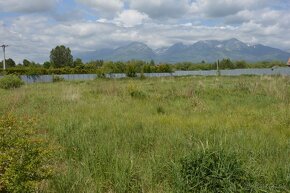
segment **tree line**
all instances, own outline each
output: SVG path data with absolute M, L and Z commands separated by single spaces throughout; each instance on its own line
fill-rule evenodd
M 252 63 L 249 63 L 245 61 L 232 61 L 229 59 L 223 59 L 214 63 L 206 63 L 204 60 L 199 63 L 187 62 L 183 62 L 172 64 L 160 63 L 156 64 L 153 60 L 149 61 L 134 60 L 126 61 L 109 61 L 97 60 L 84 63 L 80 58 L 73 59 L 70 48 L 61 45 L 56 47 L 50 51 L 50 61 L 47 61 L 42 64 L 24 59 L 22 63 L 16 65 L 15 61 L 10 58 L 6 60 L 6 74 L 29 75 L 56 74 L 90 74 L 90 73 L 102 75 L 113 73 L 125 73 L 129 76 L 136 76 L 137 73 L 169 73 L 180 70 L 186 71 L 195 70 L 216 70 L 218 65 L 220 69 L 232 69 L 255 68 L 270 68 L 274 66 L 286 66 L 282 61 L 268 61 Z M 3 73 L 3 60 L 0 64 L 0 73 Z

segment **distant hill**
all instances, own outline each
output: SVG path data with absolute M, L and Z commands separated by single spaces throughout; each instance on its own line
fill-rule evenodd
M 135 42 L 126 46 L 120 47 L 114 50 L 109 57 L 110 60 L 117 61 L 126 61 L 131 59 L 144 60 L 148 60 L 155 59 L 156 55 L 156 53 L 144 43 Z
M 270 61 L 275 60 L 286 61 L 290 57 L 290 53 L 274 48 L 266 46 L 260 44 L 254 45 L 247 44 L 242 42 L 237 39 L 230 39 L 223 41 L 213 40 L 199 41 L 191 45 L 185 45 L 181 43 L 178 43 L 168 47 L 161 48 L 154 50 L 147 46 L 146 44 L 138 42 L 134 42 L 116 49 L 106 49 L 89 52 L 78 53 L 74 55 L 84 60 L 84 61 L 97 60 L 127 61 L 133 59 L 148 61 L 152 59 L 158 62 L 176 63 L 177 62 L 202 62 L 200 61 L 213 62 L 219 60 L 217 59 L 229 58 L 233 60 L 244 60 L 252 62 L 259 61 Z

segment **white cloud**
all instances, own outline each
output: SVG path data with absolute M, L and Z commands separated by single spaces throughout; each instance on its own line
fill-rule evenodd
M 124 1 L 122 0 L 77 0 L 78 2 L 88 6 L 88 7 L 92 8 L 98 12 L 104 15 L 110 15 L 115 12 L 122 10 L 122 9 L 124 6 Z
M 44 0 L 46 1 L 38 0 L 0 0 L 0 11 L 3 12 L 23 12 L 27 13 L 36 12 L 41 12 L 49 10 L 53 8 L 59 1 L 60 0 Z
M 244 0 L 240 1 L 232 0 L 214 0 L 216 1 L 208 0 L 197 0 L 191 4 L 191 8 L 192 12 L 199 13 L 203 14 L 209 17 L 222 17 L 235 14 L 239 12 L 240 11 L 247 9 L 252 9 L 258 7 L 263 7 L 267 5 L 268 1 L 266 0 L 254 0 L 256 1 L 250 0 Z
M 249 23 L 254 22 L 263 26 L 267 26 L 280 25 L 281 28 L 284 28 L 290 25 L 290 20 L 287 18 L 290 18 L 290 13 L 287 11 L 279 10 L 273 10 L 269 8 L 263 8 L 265 9 L 255 10 L 243 10 L 234 15 L 229 16 L 225 17 L 225 23 L 230 24 L 236 24 Z
M 188 12 L 189 4 L 188 5 L 188 0 L 177 0 L 179 1 L 173 0 L 129 0 L 130 8 L 146 13 L 148 15 L 152 18 L 173 18 L 180 17 L 184 15 Z
M 26 58 L 36 61 L 42 62 L 49 59 L 49 53 L 51 49 L 57 45 L 63 44 L 70 47 L 74 51 L 84 51 L 112 47 L 114 48 L 132 41 L 144 42 L 153 48 L 157 48 L 170 45 L 179 42 L 191 44 L 199 40 L 239 38 L 242 41 L 253 43 L 261 43 L 270 46 L 286 49 L 290 49 L 290 23 L 288 10 L 275 9 L 270 6 L 265 6 L 265 0 L 250 1 L 216 0 L 216 2 L 207 0 L 198 0 L 191 5 L 189 0 L 105 0 L 76 0 L 84 3 L 97 11 L 97 13 L 102 12 L 101 17 L 96 16 L 85 19 L 80 16 L 75 19 L 71 19 L 70 13 L 74 13 L 73 9 L 64 10 L 67 14 L 62 14 L 60 19 L 55 19 L 55 12 L 51 11 L 44 14 L 39 12 L 52 8 L 58 0 L 35 1 L 29 0 L 25 0 L 29 6 L 33 6 L 28 9 L 23 1 L 18 0 L 19 4 L 15 3 L 17 0 L 0 0 L 0 10 L 4 9 L 4 5 L 7 10 L 17 12 L 17 16 L 0 14 L 0 43 L 10 44 L 7 50 L 7 56 L 12 58 L 19 62 Z M 83 6 L 79 6 L 80 14 L 92 13 Z M 23 12 L 37 12 L 33 14 L 23 14 Z M 10 2 L 15 2 L 14 9 Z M 110 14 L 110 18 L 105 16 L 106 13 Z M 124 5 L 125 1 L 129 3 Z M 222 10 L 226 12 L 221 14 Z
M 101 23 L 113 24 L 122 27 L 134 27 L 142 24 L 145 22 L 150 20 L 150 19 L 147 14 L 138 12 L 137 10 L 125 10 L 123 11 L 118 13 L 116 17 L 111 20 L 110 19 L 102 18 L 98 19 L 97 21 Z
M 149 19 L 148 15 L 139 12 L 135 10 L 124 10 L 123 12 L 119 13 L 117 17 L 114 20 L 117 24 L 126 27 L 134 27 L 134 26 L 142 24 L 145 21 Z

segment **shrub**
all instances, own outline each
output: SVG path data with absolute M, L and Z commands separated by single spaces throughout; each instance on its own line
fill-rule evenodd
M 131 97 L 134 98 L 140 98 L 141 99 L 146 97 L 145 93 L 143 91 L 137 90 L 132 90 L 130 93 Z
M 18 88 L 24 84 L 24 83 L 18 76 L 14 75 L 8 75 L 4 76 L 4 77 L 0 79 L 0 88 L 5 89 L 11 89 Z
M 236 61 L 236 68 L 241 69 L 246 68 L 247 67 L 247 63 L 243 60 L 239 61 Z
M 96 72 L 97 76 L 97 78 L 106 78 L 106 75 L 105 70 L 100 68 L 100 70 L 99 68 Z
M 171 65 L 167 64 L 161 64 L 157 66 L 157 72 L 162 73 L 172 73 L 173 71 Z
M 235 86 L 235 90 L 238 92 L 243 92 L 249 94 L 251 91 L 250 85 L 247 83 L 240 81 L 236 83 Z
M 143 70 L 140 74 L 140 79 L 142 80 L 146 79 L 146 75 L 145 77 Z
M 64 78 L 61 76 L 53 75 L 52 79 L 54 83 L 55 82 L 59 82 L 64 81 Z
M 160 114 L 165 114 L 165 110 L 162 106 L 158 106 L 157 109 L 157 113 Z
M 135 98 L 142 99 L 146 97 L 146 93 L 141 90 L 140 90 L 134 85 L 129 85 L 128 89 L 127 87 L 129 93 L 132 98 Z
M 219 65 L 220 69 L 235 69 L 236 68 L 235 63 L 234 63 L 229 59 L 224 59 L 222 60 L 221 60 Z
M 35 124 L 33 119 L 19 120 L 12 116 L 0 117 L 0 192 L 36 192 L 43 181 L 51 176 L 52 172 L 51 162 L 52 160 L 51 152 L 48 147 L 48 143 L 39 135 L 35 132 L 34 128 Z
M 249 192 L 253 191 L 252 188 L 253 178 L 245 169 L 240 159 L 233 153 L 228 153 L 222 150 L 213 151 L 215 150 L 206 149 L 208 150 L 197 151 L 191 155 L 181 160 L 181 188 L 183 192 Z
M 126 73 L 127 77 L 137 77 L 137 69 L 136 65 L 132 64 L 127 64 L 126 69 Z

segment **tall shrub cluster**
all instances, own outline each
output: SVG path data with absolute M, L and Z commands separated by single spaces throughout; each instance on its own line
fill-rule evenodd
M 2 78 L 0 78 L 0 88 L 5 89 L 9 89 L 18 88 L 24 84 L 24 83 L 18 76 L 14 75 L 7 75 Z
M 203 193 L 213 192 L 255 192 L 254 183 L 255 185 L 255 178 L 245 168 L 243 163 L 236 154 L 227 152 L 223 150 L 204 149 L 206 150 L 195 151 L 192 155 L 188 156 L 181 160 L 181 168 L 180 172 L 181 178 L 181 182 L 180 189 L 184 192 L 194 192 L 198 193 L 205 192 Z
M 6 116 L 0 117 L 0 192 L 36 192 L 40 191 L 40 185 L 46 184 L 45 182 L 52 174 L 52 152 L 48 146 L 48 142 L 35 131 L 35 120 L 28 118 L 20 120 L 15 117 L 7 114 Z

